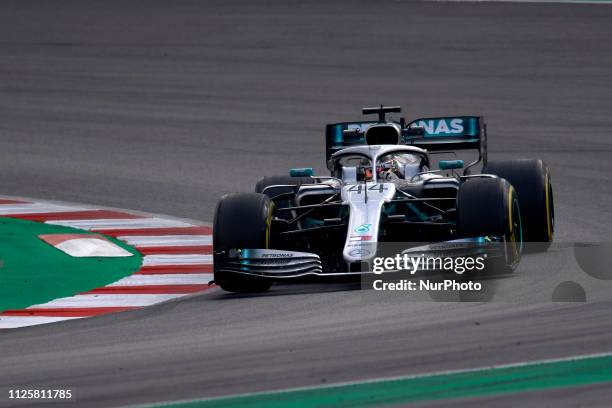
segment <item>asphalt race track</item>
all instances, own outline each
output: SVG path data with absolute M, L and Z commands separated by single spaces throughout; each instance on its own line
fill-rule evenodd
M 360 107 L 379 103 L 401 104 L 407 117 L 447 114 L 483 114 L 488 121 L 490 158 L 541 157 L 553 168 L 558 242 L 608 241 L 612 230 L 612 140 L 609 121 L 612 110 L 612 8 L 608 5 L 341 1 L 321 2 L 275 0 L 256 6 L 253 2 L 147 1 L 41 1 L 0 2 L 0 193 L 114 206 L 211 221 L 215 203 L 224 192 L 251 190 L 260 175 L 284 173 L 291 167 L 314 165 L 319 174 L 324 172 L 323 125 L 328 122 L 358 118 Z M 544 359 L 612 350 L 612 303 L 550 303 L 553 254 L 527 257 L 517 275 L 500 281 L 496 289 L 510 299 L 541 297 L 540 302 L 444 303 L 403 301 L 395 297 L 377 297 L 347 285 L 276 286 L 264 296 L 231 296 L 218 291 L 137 311 L 0 333 L 0 407 L 8 403 L 7 388 L 71 387 L 79 405 L 110 406 L 200 397 Z M 542 406 L 543 397 L 551 406 L 591 403 L 600 406 L 612 400 L 612 386 L 601 385 L 478 399 L 490 405 Z M 599 299 L 612 299 L 612 293 L 593 283 Z M 461 400 L 456 405 L 471 406 L 477 400 Z

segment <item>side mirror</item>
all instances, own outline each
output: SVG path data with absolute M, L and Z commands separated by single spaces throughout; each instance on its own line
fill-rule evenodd
M 310 177 L 314 175 L 314 173 L 313 168 L 292 168 L 294 169 L 290 169 L 289 175 L 292 177 Z
M 462 160 L 443 160 L 439 161 L 439 168 L 442 170 L 460 169 L 464 167 L 464 161 Z

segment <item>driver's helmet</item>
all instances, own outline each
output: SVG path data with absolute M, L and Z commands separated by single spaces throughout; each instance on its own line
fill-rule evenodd
M 360 166 L 358 166 L 357 175 L 357 179 L 360 181 L 371 181 L 373 178 L 372 167 L 370 164 L 369 160 L 362 160 Z
M 397 178 L 401 178 L 400 168 L 399 164 L 397 160 L 393 158 L 388 158 L 390 159 L 378 162 L 376 166 L 377 178 L 382 179 Z

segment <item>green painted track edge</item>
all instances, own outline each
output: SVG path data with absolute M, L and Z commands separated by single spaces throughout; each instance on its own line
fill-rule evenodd
M 575 387 L 585 385 L 612 382 L 612 355 L 606 354 L 511 365 L 391 379 L 385 379 L 344 384 L 266 392 L 153 405 L 149 407 L 211 408 L 216 407 L 269 407 L 273 408 L 296 407 L 300 408 L 317 407 L 389 406 L 427 401 L 507 394 L 549 389 Z
M 39 239 L 37 235 L 44 234 L 64 233 L 91 235 L 92 233 L 84 230 L 7 217 L 0 217 L 0 311 L 25 308 L 35 304 L 41 304 L 59 298 L 71 296 L 110 284 L 137 271 L 142 263 L 142 255 L 133 247 L 112 237 L 104 237 L 133 254 L 131 257 L 115 258 L 94 257 L 90 258 L 73 258 Z

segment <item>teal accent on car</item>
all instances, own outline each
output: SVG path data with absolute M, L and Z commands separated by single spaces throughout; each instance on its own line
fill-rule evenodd
M 439 161 L 439 168 L 442 170 L 460 169 L 464 167 L 464 161 L 462 160 L 443 160 Z
M 313 218 L 307 217 L 302 221 L 302 225 L 303 229 L 313 228 L 318 227 L 320 227 L 324 225 L 324 221 L 315 219 Z
M 313 168 L 291 168 L 289 174 L 292 177 L 310 177 L 314 175 L 314 173 Z
M 241 248 L 240 253 L 241 258 L 249 258 L 250 254 L 250 250 L 248 249 L 242 249 Z M 251 262 L 247 259 L 241 259 L 240 262 L 241 265 L 249 265 L 250 263 Z M 246 266 L 241 266 L 241 268 L 239 268 L 243 271 L 249 271 L 249 268 Z

